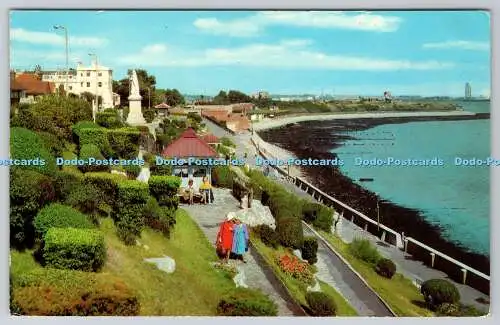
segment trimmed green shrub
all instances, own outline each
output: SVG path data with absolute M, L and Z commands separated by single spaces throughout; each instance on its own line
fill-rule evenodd
M 59 201 L 64 202 L 67 198 L 71 191 L 80 184 L 82 179 L 82 175 L 77 171 L 65 170 L 61 170 L 56 172 L 54 176 L 54 186 L 56 197 Z
M 117 110 L 113 110 L 112 109 L 101 112 L 100 112 L 96 114 L 96 123 L 101 126 L 107 128 L 111 129 L 120 128 L 124 126 L 124 123 L 122 123 L 120 116 Z
M 150 163 L 150 174 L 153 176 L 171 176 L 172 174 L 172 167 L 169 165 L 157 165 L 155 161 L 156 158 L 154 158 L 152 163 Z
M 279 237 L 276 231 L 273 230 L 270 226 L 266 225 L 259 225 L 255 227 L 254 226 L 253 230 L 259 237 L 262 242 L 267 246 L 271 247 L 276 248 L 279 246 Z
M 242 288 L 236 288 L 233 292 L 222 297 L 217 308 L 217 314 L 220 316 L 277 316 L 277 305 L 268 296 L 257 290 Z
M 131 179 L 136 179 L 139 175 L 141 171 L 141 166 L 137 165 L 132 165 L 124 165 L 123 168 L 126 172 L 130 180 Z
M 106 171 L 110 170 L 110 165 L 96 165 L 96 161 L 103 160 L 104 158 L 99 149 L 96 145 L 92 144 L 87 144 L 82 146 L 81 145 L 79 159 L 85 160 L 88 163 L 90 162 L 89 159 L 94 159 L 94 162 L 92 164 L 86 164 L 82 166 L 79 166 L 80 170 L 85 173 L 88 172 L 93 172 Z
M 226 137 L 221 137 L 220 139 L 220 143 L 224 146 L 235 148 L 236 148 L 236 145 L 230 138 Z
M 55 135 L 47 132 L 37 132 L 37 133 L 41 139 L 43 141 L 44 145 L 54 157 L 61 157 L 63 152 L 65 149 L 64 142 L 59 138 Z
M 176 195 L 180 186 L 181 182 L 181 178 L 174 176 L 151 176 L 148 181 L 149 186 L 149 190 L 151 194 L 158 202 L 161 206 L 165 206 L 174 209 L 178 209 L 179 199 Z
M 304 240 L 301 250 L 301 253 L 302 259 L 307 260 L 311 265 L 316 263 L 317 262 L 317 258 L 318 244 L 317 238 L 313 237 L 305 237 Z
M 151 123 L 153 121 L 156 116 L 156 112 L 152 109 L 145 109 L 143 112 L 144 119 L 145 119 L 147 123 Z
M 108 137 L 108 130 L 104 128 L 100 127 L 98 128 L 83 128 L 78 131 L 79 137 L 79 144 L 81 149 L 85 145 L 93 145 L 97 146 L 100 152 L 107 158 L 115 156 L 115 152 L 111 146 Z
M 35 218 L 34 225 L 37 235 L 42 238 L 44 237 L 50 228 L 80 228 L 87 229 L 94 228 L 94 226 L 87 216 L 83 214 L 74 208 L 57 203 L 53 203 L 41 209 Z
M 439 306 L 444 303 L 457 304 L 460 300 L 460 295 L 458 290 L 455 285 L 448 281 L 444 279 L 431 279 L 424 282 L 421 286 L 421 291 L 427 304 L 433 309 L 437 308 Z
M 303 219 L 306 223 L 311 224 L 316 228 L 324 231 L 330 233 L 334 222 L 333 217 L 334 213 L 333 209 L 327 207 L 321 204 L 313 202 L 307 202 L 307 201 L 303 203 L 302 214 Z
M 104 236 L 100 231 L 92 229 L 62 228 L 50 228 L 47 232 L 44 238 L 43 258 L 47 266 L 60 269 L 68 269 L 86 271 L 99 271 L 103 266 L 106 259 L 106 248 Z
M 374 265 L 382 258 L 378 251 L 376 247 L 373 246 L 369 240 L 363 239 L 355 238 L 348 246 L 349 251 L 357 258 L 362 260 L 370 264 Z
M 232 189 L 233 183 L 233 174 L 229 166 L 224 166 L 220 165 L 222 166 L 215 166 L 212 170 L 211 178 L 214 186 Z
M 109 141 L 111 147 L 118 157 L 125 159 L 134 159 L 138 156 L 139 150 L 139 141 L 140 133 L 137 129 L 133 128 L 122 128 L 118 129 L 110 129 L 107 133 Z
M 333 299 L 328 295 L 322 292 L 307 292 L 305 297 L 311 313 L 314 316 L 322 317 L 329 316 L 336 316 L 336 305 Z
M 65 203 L 77 209 L 83 213 L 89 216 L 89 220 L 93 223 L 97 225 L 98 223 L 98 217 L 100 210 L 99 208 L 102 206 L 103 202 L 102 196 L 103 196 L 95 186 L 91 184 L 79 184 L 72 189 L 67 198 Z
M 300 249 L 303 244 L 303 231 L 302 226 L 301 219 L 294 217 L 284 217 L 277 220 L 277 224 L 276 231 L 278 234 L 280 242 L 283 246 L 288 247 L 295 249 Z
M 144 207 L 149 197 L 149 189 L 148 184 L 132 180 L 125 180 L 118 183 L 118 187 L 117 212 L 115 225 L 116 225 L 118 237 L 127 245 L 133 245 L 137 237 L 139 237 L 144 226 L 144 216 L 143 218 Z
M 17 308 L 18 312 L 23 315 L 40 316 L 135 316 L 139 314 L 140 305 L 137 297 L 121 279 L 108 273 L 94 273 L 48 268 L 41 268 L 30 272 L 25 272 L 18 275 L 13 279 L 13 303 Z
M 154 197 L 150 197 L 145 205 L 143 215 L 146 226 L 161 232 L 168 238 L 170 237 L 170 232 L 171 228 L 175 225 L 176 221 L 175 216 L 175 210 L 170 208 L 163 207 L 162 208 Z
M 143 159 L 145 162 L 145 163 L 149 164 L 150 168 L 150 170 L 153 165 L 156 165 L 155 158 L 156 160 L 155 155 L 148 152 L 147 152 L 143 154 Z M 166 175 L 172 175 L 170 174 L 172 173 L 168 174 Z
M 87 173 L 83 176 L 82 181 L 85 184 L 91 184 L 98 188 L 99 193 L 105 193 L 102 200 L 114 210 L 116 210 L 117 201 L 118 197 L 118 183 L 122 181 L 128 179 L 124 176 L 119 174 L 114 174 L 102 172 L 97 173 Z
M 436 310 L 436 316 L 455 317 L 477 317 L 487 315 L 487 312 L 482 311 L 478 309 L 471 305 L 458 304 L 442 303 Z
M 49 177 L 31 170 L 27 170 L 16 167 L 10 168 L 10 187 L 9 191 L 10 199 L 10 242 L 12 247 L 20 248 L 32 246 L 35 240 L 35 231 L 33 225 L 33 221 L 37 213 L 42 207 L 56 199 L 56 195 L 52 181 Z
M 389 279 L 393 277 L 396 272 L 396 266 L 392 260 L 385 258 L 381 258 L 377 263 L 375 269 L 378 274 Z
M 21 165 L 16 165 L 17 168 L 33 170 L 48 175 L 52 175 L 57 170 L 55 159 L 46 147 L 44 141 L 34 132 L 25 128 L 13 127 L 10 131 L 10 155 L 11 159 L 20 160 Z M 29 159 L 31 162 L 27 163 Z

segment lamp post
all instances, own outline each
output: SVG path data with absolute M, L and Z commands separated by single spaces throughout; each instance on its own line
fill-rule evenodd
M 380 222 L 380 203 L 386 203 L 389 201 L 385 200 L 379 200 L 378 196 L 377 199 L 377 227 L 379 232 Z
M 69 47 L 68 35 L 68 31 L 66 27 L 61 25 L 55 25 L 53 26 L 54 30 L 64 30 L 65 38 L 65 48 L 66 68 L 66 83 L 65 88 L 64 86 L 66 96 L 68 95 L 69 73 Z
M 150 87 L 146 88 L 148 89 L 148 108 L 151 108 L 151 100 Z
M 94 53 L 89 53 L 88 55 L 95 58 L 95 101 L 95 107 L 93 107 L 93 117 L 95 123 L 98 106 L 98 59 L 96 54 Z

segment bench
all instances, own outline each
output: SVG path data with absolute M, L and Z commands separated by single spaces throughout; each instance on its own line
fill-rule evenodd
M 180 187 L 177 194 L 181 202 L 189 202 L 189 192 L 186 191 L 186 188 L 182 187 Z M 193 194 L 193 203 L 201 203 L 203 196 L 200 192 L 195 190 Z

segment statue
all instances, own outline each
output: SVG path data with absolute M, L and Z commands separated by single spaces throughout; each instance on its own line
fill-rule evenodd
M 141 104 L 142 96 L 140 95 L 140 91 L 139 84 L 136 71 L 133 69 L 129 79 L 130 87 L 130 94 L 128 98 L 129 102 L 129 113 L 127 119 L 127 123 L 131 125 L 145 125 L 146 122 L 142 114 L 141 108 Z

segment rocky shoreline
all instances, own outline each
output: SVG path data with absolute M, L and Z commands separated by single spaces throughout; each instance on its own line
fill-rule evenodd
M 259 136 L 265 141 L 279 146 L 302 159 L 313 157 L 321 159 L 335 159 L 336 155 L 328 151 L 339 146 L 343 141 L 351 138 L 346 135 L 337 133 L 343 131 L 362 131 L 383 124 L 405 123 L 410 121 L 423 120 L 443 120 L 448 118 L 425 117 L 399 118 L 389 118 L 350 119 L 321 121 L 304 121 L 299 123 L 284 125 L 280 127 L 258 131 Z M 380 206 L 381 223 L 397 231 L 412 237 L 486 274 L 490 275 L 490 260 L 488 256 L 468 251 L 463 247 L 447 240 L 443 237 L 440 228 L 426 221 L 418 210 L 408 208 L 391 203 L 386 203 Z M 303 174 L 318 188 L 371 217 L 377 215 L 377 194 L 363 188 L 341 173 L 337 167 L 309 167 L 302 169 Z M 457 119 L 456 115 L 453 119 Z

